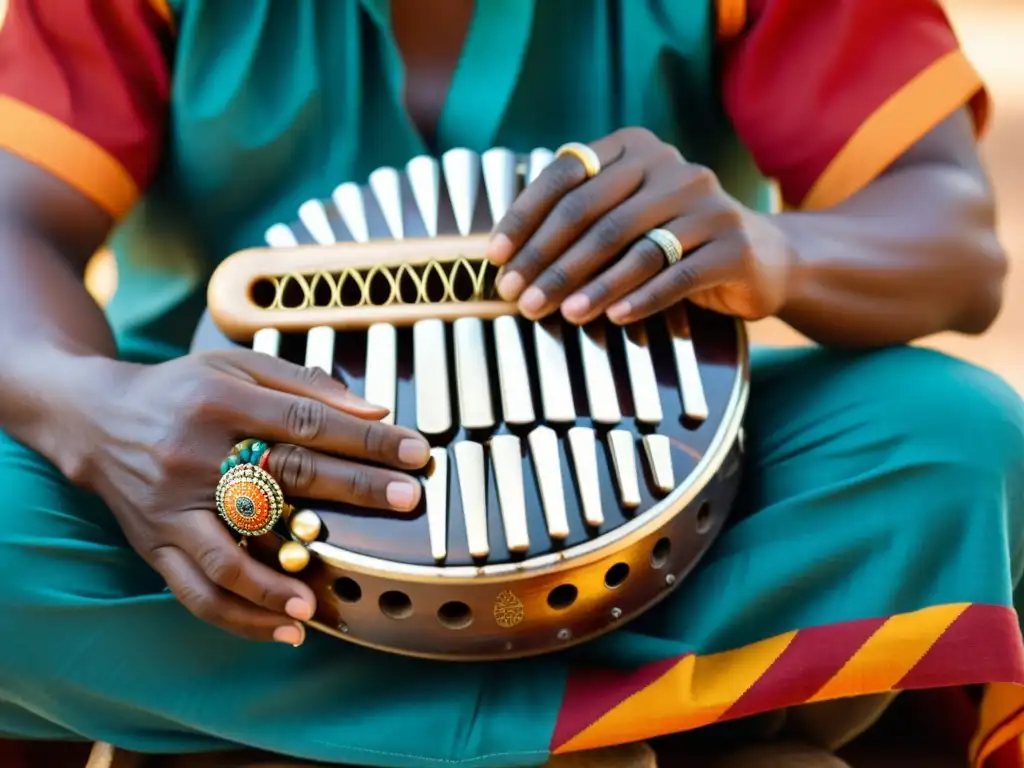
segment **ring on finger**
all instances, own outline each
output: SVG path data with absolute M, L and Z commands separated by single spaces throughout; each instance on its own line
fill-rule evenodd
M 286 507 L 283 491 L 275 479 L 265 468 L 265 457 L 269 455 L 269 446 L 263 441 L 252 439 L 238 443 L 222 465 L 222 476 L 216 488 L 215 499 L 218 512 L 230 529 L 243 536 L 258 536 L 270 532 L 281 517 Z M 258 449 L 254 456 L 253 447 Z
M 555 158 L 559 158 L 569 156 L 576 158 L 583 165 L 587 179 L 592 178 L 600 173 L 602 169 L 602 165 L 600 159 L 595 151 L 589 146 L 583 143 L 577 142 L 569 142 L 558 148 L 555 153 Z
M 668 266 L 672 266 L 680 260 L 684 254 L 683 247 L 679 239 L 669 230 L 662 228 L 656 228 L 647 232 L 644 237 L 655 243 L 660 249 L 664 255 Z

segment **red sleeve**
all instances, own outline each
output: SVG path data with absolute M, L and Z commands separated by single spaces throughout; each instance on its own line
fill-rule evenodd
M 986 121 L 987 99 L 982 82 L 960 48 L 948 20 L 937 0 L 717 0 L 720 37 L 723 41 L 723 101 L 738 134 L 751 151 L 763 173 L 779 182 L 786 205 L 816 210 L 834 206 L 868 184 L 904 152 L 957 109 L 970 104 L 979 133 Z
M 150 181 L 159 162 L 164 139 L 169 90 L 169 52 L 172 40 L 171 17 L 165 0 L 0 0 L 0 146 L 59 177 L 119 219 L 129 210 Z

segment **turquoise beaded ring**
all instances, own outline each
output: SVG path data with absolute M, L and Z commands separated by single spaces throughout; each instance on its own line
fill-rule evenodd
M 270 448 L 269 444 L 259 439 L 249 438 L 236 444 L 229 455 L 222 463 L 220 469 L 222 475 L 234 468 L 241 465 L 253 465 L 265 469 L 266 460 L 269 456 Z

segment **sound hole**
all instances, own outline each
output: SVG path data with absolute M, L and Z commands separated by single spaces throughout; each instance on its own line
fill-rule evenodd
M 411 600 L 405 593 L 395 590 L 383 593 L 379 599 L 379 606 L 382 613 L 386 616 L 393 619 L 405 619 L 412 615 L 413 609 Z
M 652 550 L 651 557 L 651 566 L 655 569 L 660 569 L 665 566 L 669 558 L 671 551 L 671 542 L 666 536 L 657 541 Z
M 606 586 L 611 589 L 617 588 L 623 584 L 629 576 L 630 570 L 628 564 L 620 562 L 614 565 L 606 571 L 605 582 Z
M 709 501 L 703 501 L 696 514 L 696 529 L 698 533 L 702 535 L 707 533 L 710 529 L 712 525 L 711 505 Z
M 271 280 L 267 279 L 259 279 L 252 285 L 251 292 L 251 298 L 254 303 L 261 308 L 265 309 L 270 307 L 273 303 L 275 293 L 275 289 Z
M 334 590 L 336 594 L 343 602 L 350 603 L 356 603 L 362 598 L 362 590 L 358 583 L 352 579 L 347 577 L 343 577 L 336 580 L 334 584 Z
M 442 605 L 437 612 L 439 622 L 446 628 L 456 630 L 468 627 L 473 621 L 472 611 L 468 605 L 460 601 L 451 601 Z
M 551 608 L 557 610 L 563 610 L 568 608 L 576 601 L 578 594 L 578 590 L 574 585 L 568 584 L 564 584 L 556 587 L 549 593 L 548 599 L 548 603 Z

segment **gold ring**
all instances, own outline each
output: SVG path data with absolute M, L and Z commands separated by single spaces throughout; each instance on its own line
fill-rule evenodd
M 216 490 L 216 506 L 220 515 L 231 529 L 243 536 L 258 536 L 270 532 L 285 510 L 284 494 L 276 481 L 266 470 L 251 464 L 240 464 L 228 470 L 221 478 Z
M 589 146 L 585 144 L 577 142 L 571 142 L 561 146 L 555 153 L 556 158 L 567 156 L 571 156 L 579 160 L 584 168 L 588 179 L 592 178 L 601 172 L 602 168 L 600 160 L 596 152 Z
M 681 243 L 677 237 L 669 230 L 662 228 L 658 228 L 648 231 L 645 235 L 645 237 L 657 244 L 662 251 L 669 267 L 678 262 L 683 257 L 683 248 Z

